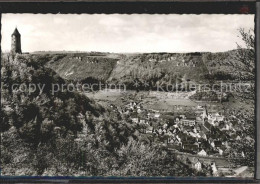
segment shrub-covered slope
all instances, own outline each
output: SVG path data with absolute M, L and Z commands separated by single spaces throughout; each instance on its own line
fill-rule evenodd
M 211 78 L 217 80 L 253 80 L 252 76 L 245 72 L 243 68 L 245 67 L 244 64 L 239 61 L 236 56 L 238 51 L 239 50 L 232 50 L 227 52 L 209 53 L 205 53 L 202 55 L 202 59 L 208 69 L 209 73 L 209 78 Z M 246 49 L 245 52 L 247 51 Z
M 47 66 L 53 69 L 62 77 L 67 79 L 87 81 L 98 81 L 116 84 L 124 84 L 129 88 L 135 88 L 136 81 L 139 85 L 138 88 L 143 88 L 152 89 L 160 85 L 160 86 L 173 85 L 188 81 L 199 82 L 206 82 L 209 80 L 247 80 L 250 78 L 238 68 L 243 68 L 243 66 L 240 62 L 236 60 L 235 55 L 237 50 L 218 53 L 164 53 L 130 54 L 105 54 L 101 56 L 89 56 L 86 54 L 66 54 L 63 58 L 49 62 Z
M 201 55 L 200 53 L 180 54 L 158 53 L 153 54 L 140 54 L 126 57 L 117 62 L 117 64 L 115 68 L 111 74 L 108 81 L 114 83 L 122 83 L 127 84 L 132 87 L 137 80 L 140 85 L 139 87 L 143 87 L 154 88 L 158 85 L 169 85 L 184 82 L 182 81 L 190 80 L 198 82 L 206 80 L 205 79 L 204 75 L 208 74 L 208 70 L 202 61 Z
M 89 77 L 91 77 L 101 81 L 106 81 L 109 76 L 115 65 L 118 59 L 112 57 L 106 56 L 108 57 L 100 56 L 94 56 L 86 54 L 82 54 L 78 53 L 80 54 L 67 54 L 59 60 L 53 60 L 48 63 L 50 68 L 51 68 L 57 72 L 62 78 L 74 80 L 80 80 L 85 79 Z

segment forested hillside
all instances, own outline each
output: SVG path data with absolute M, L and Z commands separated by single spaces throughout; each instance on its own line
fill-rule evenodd
M 23 175 L 74 176 L 162 176 L 191 176 L 195 175 L 194 170 L 185 165 L 176 159 L 173 155 L 169 154 L 157 144 L 151 146 L 148 141 L 142 141 L 137 124 L 127 121 L 127 119 L 111 109 L 102 107 L 78 92 L 60 91 L 53 94 L 52 84 L 66 85 L 67 81 L 58 76 L 53 70 L 45 67 L 46 63 L 57 61 L 65 56 L 59 55 L 39 55 L 17 55 L 14 59 L 6 55 L 2 55 L 1 83 L 2 81 L 1 102 L 1 174 L 15 176 Z M 31 84 L 37 84 L 45 87 L 32 91 L 27 87 Z

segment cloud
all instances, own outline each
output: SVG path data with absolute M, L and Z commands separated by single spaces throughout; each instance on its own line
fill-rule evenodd
M 2 14 L 2 51 L 10 50 L 11 39 L 11 35 L 16 25 L 22 36 L 22 51 L 56 50 L 69 50 L 92 51 L 121 52 L 184 52 L 211 51 L 213 52 L 231 50 L 236 48 L 236 42 L 242 43 L 238 36 L 238 28 L 242 27 L 246 29 L 254 28 L 254 15 L 213 15 L 203 14 L 199 15 L 157 14 L 133 14 L 129 15 L 123 14 L 113 14 L 109 15 L 103 14 L 45 14 Z

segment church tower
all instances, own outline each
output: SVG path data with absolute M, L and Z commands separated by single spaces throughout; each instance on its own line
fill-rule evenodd
M 11 36 L 11 54 L 14 55 L 17 53 L 21 54 L 22 53 L 21 48 L 21 36 L 18 30 L 17 29 L 16 27 L 15 29 Z
M 204 121 L 205 118 L 208 118 L 208 114 L 206 105 L 205 105 L 202 116 Z

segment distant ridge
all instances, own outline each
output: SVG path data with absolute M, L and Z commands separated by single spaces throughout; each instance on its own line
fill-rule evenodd
M 240 67 L 244 67 L 234 57 L 237 51 L 238 50 L 230 50 L 232 51 L 212 53 L 208 52 L 176 53 L 149 53 L 137 54 L 133 53 L 129 54 L 105 53 L 99 52 L 87 52 L 75 53 L 77 52 L 57 53 L 60 57 L 57 60 L 48 62 L 47 66 L 54 70 L 63 78 L 71 80 L 83 80 L 88 78 L 92 78 L 104 82 L 116 84 L 123 83 L 132 86 L 137 79 L 141 86 L 146 82 L 152 88 L 158 84 L 162 85 L 180 83 L 185 81 L 202 82 L 208 81 L 210 79 L 221 80 L 219 79 L 228 80 L 233 80 L 237 79 L 241 72 L 237 70 L 235 66 L 241 65 Z M 246 80 L 248 76 L 244 76 L 244 80 Z

